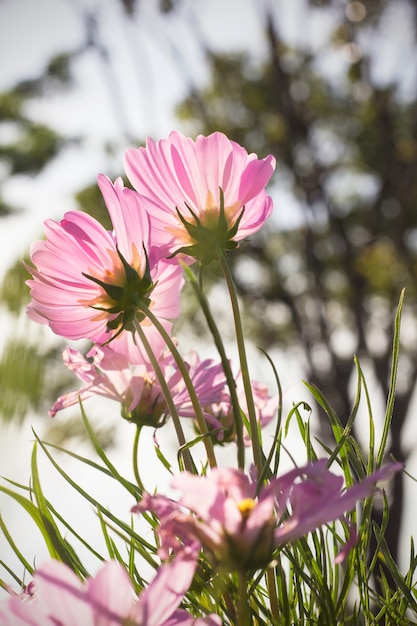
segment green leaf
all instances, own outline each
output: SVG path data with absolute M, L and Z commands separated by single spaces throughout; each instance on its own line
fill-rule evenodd
M 391 368 L 389 391 L 387 401 L 383 430 L 379 447 L 377 454 L 377 467 L 380 467 L 384 459 L 388 438 L 390 432 L 395 400 L 395 393 L 398 368 L 400 341 L 400 331 L 401 317 L 405 294 L 405 289 L 403 289 L 400 298 L 395 318 L 394 327 Z

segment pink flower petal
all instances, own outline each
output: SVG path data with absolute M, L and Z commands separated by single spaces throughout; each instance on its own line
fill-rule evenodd
M 134 605 L 137 600 L 131 581 L 125 569 L 116 561 L 109 561 L 103 565 L 94 578 L 89 579 L 87 583 L 86 598 L 93 611 L 94 617 L 94 626 L 119 626 L 130 617 Z
M 156 575 L 148 587 L 141 593 L 140 598 L 130 617 L 142 626 L 162 626 L 178 607 L 191 584 L 197 564 L 198 546 L 194 544 L 183 551 L 181 555 L 176 557 L 172 564 L 162 565 L 157 571 Z
M 61 623 L 65 626 L 94 626 L 92 611 L 85 599 L 85 595 L 82 582 L 68 566 L 56 560 L 49 560 L 37 569 L 34 576 L 36 601 L 48 615 L 53 623 Z

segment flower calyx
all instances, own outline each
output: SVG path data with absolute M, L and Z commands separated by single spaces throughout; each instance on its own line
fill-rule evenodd
M 243 207 L 238 217 L 232 226 L 229 229 L 229 223 L 226 216 L 223 191 L 219 187 L 220 195 L 220 206 L 218 211 L 206 211 L 201 215 L 204 215 L 204 221 L 188 204 L 184 204 L 192 217 L 193 221 L 189 221 L 176 207 L 177 216 L 186 230 L 191 242 L 195 242 L 189 245 L 183 246 L 174 252 L 169 258 L 171 258 L 181 253 L 193 257 L 203 265 L 208 265 L 215 260 L 221 255 L 238 247 L 238 242 L 233 240 L 238 231 L 240 222 L 244 213 L 245 207 Z
M 83 274 L 86 278 L 94 282 L 100 286 L 108 297 L 109 306 L 101 306 L 91 305 L 91 308 L 116 316 L 107 322 L 106 328 L 108 332 L 117 331 L 106 344 L 113 340 L 125 330 L 135 333 L 135 328 L 134 321 L 141 322 L 146 316 L 146 308 L 151 304 L 151 299 L 149 296 L 155 286 L 152 280 L 147 252 L 144 247 L 146 262 L 145 270 L 142 277 L 127 261 L 116 245 L 117 254 L 122 264 L 125 276 L 125 280 L 124 284 L 116 284 L 108 283 L 94 276 L 84 273 Z

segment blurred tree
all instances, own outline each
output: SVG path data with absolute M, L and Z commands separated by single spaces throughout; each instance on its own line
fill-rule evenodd
M 272 5 L 265 18 L 266 60 L 261 66 L 245 53 L 230 56 L 208 52 L 211 68 L 211 84 L 190 94 L 177 111 L 193 133 L 219 130 L 260 155 L 275 154 L 277 158 L 276 188 L 287 188 L 298 213 L 294 218 L 285 204 L 276 202 L 275 211 L 281 224 L 297 224 L 291 230 L 274 227 L 272 217 L 269 230 L 242 245 L 236 254 L 230 256 L 239 290 L 252 320 L 259 320 L 255 333 L 260 345 L 300 348 L 305 356 L 307 380 L 320 388 L 342 420 L 347 421 L 352 405 L 350 386 L 354 370 L 353 353 L 373 371 L 381 397 L 386 400 L 390 376 L 392 323 L 401 288 L 407 287 L 404 320 L 412 321 L 404 334 L 397 399 L 392 423 L 390 451 L 397 460 L 405 461 L 409 451 L 402 436 L 417 378 L 416 305 L 417 271 L 417 100 L 416 85 L 404 96 L 400 89 L 401 66 L 393 80 L 384 84 L 376 80 L 375 64 L 381 64 L 382 49 L 371 44 L 388 31 L 394 40 L 407 30 L 407 20 L 417 21 L 417 3 L 360 1 L 348 2 L 310 2 L 302 23 L 311 24 L 321 10 L 334 21 L 329 40 L 318 53 L 305 42 L 291 48 L 280 35 L 278 13 Z M 397 559 L 403 503 L 403 476 L 395 476 L 387 539 L 392 555 Z M 331 61 L 338 71 L 331 74 L 322 68 Z M 395 16 L 398 30 L 389 30 Z
M 43 170 L 59 153 L 67 143 L 56 131 L 33 119 L 29 111 L 31 102 L 38 98 L 46 97 L 56 91 L 70 88 L 72 82 L 70 68 L 71 54 L 59 54 L 50 60 L 46 67 L 37 77 L 19 82 L 8 90 L 0 93 L 0 132 L 2 139 L 0 143 L 0 217 L 6 217 L 18 209 L 3 198 L 2 191 L 5 182 L 14 175 L 34 176 Z M 48 407 L 49 400 L 62 390 L 67 379 L 64 375 L 60 381 L 53 375 L 60 348 L 45 350 L 34 341 L 29 342 L 12 334 L 6 341 L 0 363 L 0 416 L 7 421 L 16 420 L 21 421 L 29 411 L 39 411 Z M 0 302 L 13 316 L 18 317 L 30 298 L 25 282 L 29 275 L 20 260 L 6 271 L 0 290 Z M 47 386 L 49 392 L 44 394 Z
M 72 64 L 76 58 L 96 44 L 94 38 L 94 22 L 89 14 L 85 16 L 86 28 L 85 43 L 72 51 L 56 54 L 37 77 L 21 81 L 0 94 L 0 217 L 4 218 L 20 209 L 9 204 L 2 195 L 3 184 L 14 176 L 35 176 L 51 163 L 69 143 L 79 142 L 81 138 L 63 137 L 53 129 L 35 120 L 29 107 L 33 101 L 73 89 Z M 29 341 L 17 331 L 8 335 L 0 358 L 0 417 L 5 421 L 21 421 L 30 413 L 45 413 L 58 396 L 74 384 L 73 376 L 63 368 L 56 369 L 56 362 L 60 360 L 63 347 L 62 342 L 56 342 L 54 346 L 45 348 L 42 342 L 33 338 Z M 0 289 L 0 303 L 17 321 L 22 315 L 23 310 L 29 301 L 29 290 L 25 283 L 30 276 L 20 260 L 6 270 Z M 108 227 L 108 218 L 104 203 L 96 184 L 80 191 L 76 198 L 81 209 L 93 214 Z M 50 424 L 46 436 L 51 441 L 60 443 L 69 437 L 85 437 L 84 429 L 78 417 Z M 104 446 L 112 445 L 113 429 L 106 426 L 97 426 L 97 434 Z
M 9 177 L 16 175 L 34 175 L 39 173 L 50 161 L 56 157 L 67 142 L 58 133 L 45 125 L 34 120 L 27 110 L 34 99 L 47 96 L 58 89 L 68 89 L 71 85 L 70 63 L 72 54 L 59 54 L 50 61 L 45 69 L 38 77 L 20 82 L 8 90 L 0 94 L 0 131 L 2 139 L 0 143 L 0 215 L 8 215 L 13 209 L 4 199 L 1 193 L 2 185 Z

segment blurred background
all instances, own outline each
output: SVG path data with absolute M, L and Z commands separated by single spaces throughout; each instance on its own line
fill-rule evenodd
M 357 354 L 366 377 L 379 436 L 388 391 L 394 318 L 401 290 L 406 287 L 397 395 L 390 436 L 389 452 L 416 474 L 417 280 L 417 1 L 410 0 L 134 0 L 0 0 L 0 413 L 1 419 L 0 474 L 28 484 L 32 430 L 60 444 L 72 439 L 85 446 L 81 420 L 75 410 L 52 421 L 46 413 L 58 394 L 78 386 L 59 362 L 64 343 L 47 330 L 27 321 L 24 312 L 28 299 L 23 262 L 32 241 L 41 238 L 44 218 L 60 219 L 66 210 L 82 209 L 105 221 L 105 210 L 94 180 L 100 171 L 113 179 L 122 173 L 123 151 L 143 143 L 146 137 L 163 138 L 174 128 L 192 136 L 219 130 L 262 157 L 272 152 L 277 158 L 276 172 L 269 189 L 276 206 L 267 226 L 230 256 L 251 342 L 254 379 L 274 381 L 267 363 L 258 356 L 256 345 L 264 346 L 275 360 L 284 390 L 284 412 L 301 399 L 311 404 L 317 436 L 324 442 L 329 435 L 324 417 L 301 382 L 302 378 L 318 386 L 344 424 L 351 413 L 357 385 L 357 372 L 353 357 Z M 416 494 L 411 480 L 399 475 L 393 484 L 387 540 L 393 557 L 406 565 L 415 524 L 412 513 Z M 103 444 L 125 459 L 124 446 L 133 433 L 118 417 L 107 418 L 108 407 L 95 400 L 90 413 Z M 204 353 L 210 354 L 198 313 L 187 300 L 178 334 L 191 348 L 198 339 Z M 8 501 L 1 500 L 2 511 L 23 541 L 29 534 Z M 366 452 L 369 423 L 367 406 L 353 427 Z M 213 272 L 211 285 L 213 304 L 224 314 L 227 302 Z M 226 336 L 229 328 L 226 315 L 222 314 Z

